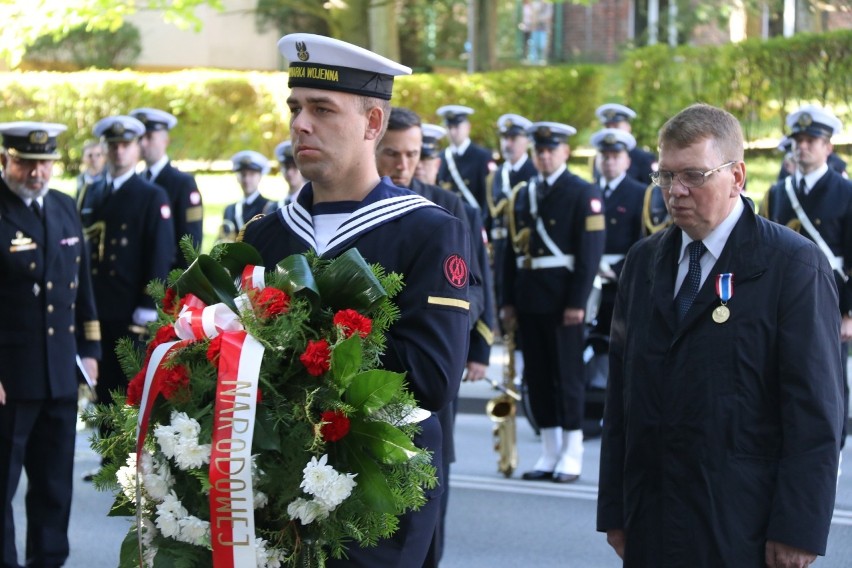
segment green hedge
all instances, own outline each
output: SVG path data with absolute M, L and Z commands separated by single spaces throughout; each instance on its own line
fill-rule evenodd
M 69 130 L 61 139 L 64 149 L 62 161 L 68 172 L 76 172 L 83 142 L 92 136 L 91 129 L 100 118 L 115 114 L 124 114 L 137 107 L 154 107 L 170 110 L 181 122 L 173 132 L 169 155 L 176 159 L 208 160 L 227 159 L 236 151 L 251 148 L 271 157 L 276 144 L 288 137 L 287 78 L 286 73 L 231 72 L 207 70 L 195 70 L 169 73 L 103 72 L 54 73 L 44 72 L 0 73 L 0 121 L 27 120 L 55 121 L 68 125 Z M 439 121 L 434 111 L 443 104 L 463 104 L 475 108 L 473 138 L 491 147 L 496 144 L 494 126 L 498 117 L 507 111 L 522 114 L 533 120 L 550 120 L 570 123 L 581 129 L 594 123 L 594 109 L 601 99 L 602 69 L 589 66 L 520 69 L 471 75 L 436 75 L 420 74 L 399 79 L 392 104 L 407 106 L 420 113 L 426 123 Z
M 784 121 L 787 114 L 806 101 L 831 106 L 842 120 L 852 104 L 852 30 L 844 30 L 822 34 L 802 34 L 789 38 L 753 40 L 713 47 L 671 47 L 660 45 L 634 50 L 628 53 L 623 64 L 625 104 L 636 110 L 641 119 L 634 126 L 634 132 L 642 143 L 653 145 L 660 125 L 683 107 L 698 101 L 726 108 L 741 121 L 747 139 L 752 140 L 768 137 L 777 137 L 786 130 Z

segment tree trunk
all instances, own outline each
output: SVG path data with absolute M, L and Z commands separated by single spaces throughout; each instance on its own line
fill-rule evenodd
M 475 70 L 480 71 L 493 70 L 496 66 L 496 42 L 497 20 L 497 2 L 490 0 L 470 0 L 475 2 L 475 23 L 474 27 L 475 33 L 474 44 Z
M 400 44 L 396 0 L 373 0 L 369 9 L 370 50 L 396 61 L 400 61 Z

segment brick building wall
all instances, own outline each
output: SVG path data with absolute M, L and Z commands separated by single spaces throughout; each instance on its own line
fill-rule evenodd
M 554 52 L 559 53 L 557 42 L 561 41 L 563 58 L 573 61 L 612 62 L 618 61 L 618 50 L 632 39 L 632 29 L 634 4 L 633 0 L 601 0 L 588 6 L 564 3 L 562 16 L 563 32 L 561 38 L 554 37 Z

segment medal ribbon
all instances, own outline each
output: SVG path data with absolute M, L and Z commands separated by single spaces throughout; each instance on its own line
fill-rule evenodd
M 724 306 L 732 297 L 734 292 L 733 281 L 734 277 L 733 273 L 723 273 L 717 275 L 716 282 L 716 293 Z

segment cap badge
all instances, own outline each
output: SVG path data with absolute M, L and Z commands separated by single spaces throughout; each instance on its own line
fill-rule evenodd
M 606 120 L 611 120 L 615 118 L 617 113 L 614 109 L 607 109 L 602 113 Z
M 297 50 L 297 56 L 300 61 L 308 61 L 310 56 L 307 50 L 306 42 L 296 42 L 295 46 Z
M 147 114 L 143 113 L 140 113 L 136 115 L 136 117 L 139 121 L 143 123 L 147 123 L 148 119 Z
M 503 125 L 506 130 L 507 128 L 507 130 L 513 127 L 514 125 L 513 121 L 510 119 L 506 119 L 508 120 L 505 120 Z
M 37 144 L 42 145 L 47 143 L 49 139 L 49 136 L 47 132 L 42 130 L 34 130 L 29 135 L 29 142 L 32 144 Z
M 124 124 L 120 122 L 117 122 L 112 125 L 110 129 L 114 135 L 120 135 L 124 134 L 125 130 L 125 128 Z
M 803 128 L 810 126 L 814 122 L 812 117 L 809 113 L 805 112 L 799 116 L 797 121 L 797 125 Z
M 543 138 L 548 138 L 552 136 L 552 132 L 550 128 L 545 126 L 541 127 L 540 126 L 536 132 L 536 135 Z
M 240 164 L 244 166 L 249 166 L 253 163 L 251 158 L 247 156 L 241 157 Z
M 617 142 L 616 138 L 614 134 L 610 133 L 605 136 L 603 140 L 603 143 L 609 145 L 613 145 Z

